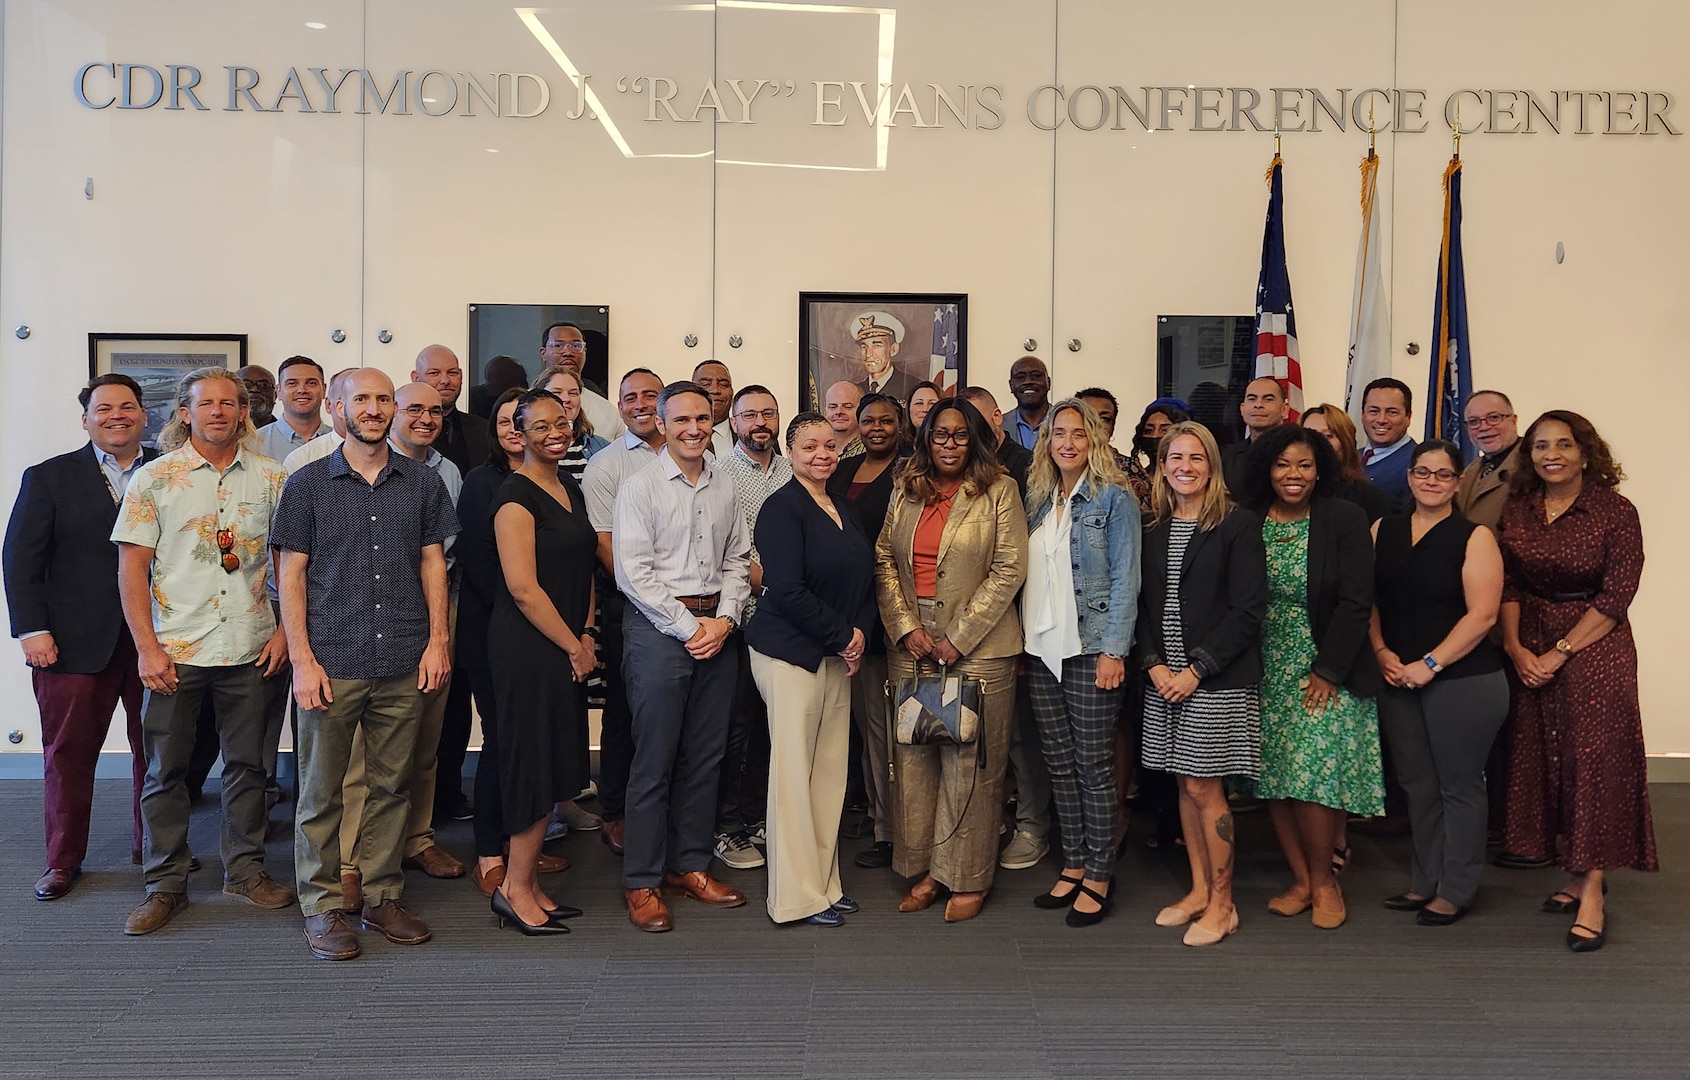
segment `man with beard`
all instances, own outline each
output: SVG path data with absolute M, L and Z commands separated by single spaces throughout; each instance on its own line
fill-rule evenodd
M 435 444 L 437 449 L 463 473 L 485 462 L 492 444 L 487 420 L 456 407 L 463 388 L 463 372 L 457 355 L 444 345 L 434 344 L 426 347 L 419 352 L 415 362 L 412 381 L 427 383 L 440 394 L 444 411 L 440 433 Z
M 1027 355 L 1015 361 L 1010 370 L 1009 387 L 1018 404 L 1006 417 L 1005 434 L 1023 448 L 1031 451 L 1037 440 L 1038 431 L 1049 409 L 1050 378 L 1045 363 L 1035 356 Z
M 697 364 L 693 372 L 693 382 L 705 390 L 711 399 L 713 422 L 711 449 L 720 463 L 729 455 L 735 445 L 735 434 L 730 422 L 730 414 L 735 398 L 731 374 L 726 364 L 713 358 Z
M 898 370 L 894 363 L 906 330 L 900 321 L 884 311 L 869 311 L 857 317 L 854 335 L 866 376 L 856 382 L 861 397 L 876 393 L 892 397 L 907 409 L 909 397 L 921 380 L 907 372 Z
M 249 398 L 249 419 L 254 427 L 260 429 L 274 422 L 273 411 L 277 396 L 277 386 L 275 376 L 265 367 L 258 365 L 248 365 L 237 370 L 236 376 L 247 389 Z
M 613 542 L 614 508 L 619 490 L 628 478 L 654 463 L 666 440 L 658 421 L 657 402 L 663 383 L 650 369 L 636 368 L 624 375 L 619 385 L 618 411 L 627 430 L 589 460 L 581 480 L 589 521 L 597 533 L 599 566 L 595 581 L 600 605 L 601 648 L 605 666 L 606 698 L 601 725 L 599 790 L 602 840 L 617 856 L 624 853 L 626 791 L 633 754 L 631 716 L 623 674 L 625 598 L 616 584 Z
M 447 675 L 446 684 L 424 696 L 409 776 L 409 806 L 404 841 L 402 866 L 438 878 L 459 878 L 466 872 L 462 863 L 435 843 L 433 827 L 437 757 L 451 676 Z M 388 440 L 393 450 L 427 466 L 439 476 L 455 509 L 463 482 L 455 466 L 432 447 L 439 433 L 443 408 L 438 393 L 426 384 L 412 382 L 399 387 L 396 394 L 397 414 Z M 368 788 L 362 732 L 354 734 L 350 762 L 343 783 L 343 812 L 340 832 L 342 864 L 340 874 L 347 911 L 361 909 L 361 833 Z M 453 538 L 448 538 L 444 545 L 449 585 L 449 612 L 456 606 L 456 589 L 453 577 Z M 447 620 L 453 629 L 453 652 L 455 656 L 455 616 Z
M 185 781 L 200 713 L 213 705 L 224 764 L 222 793 L 224 893 L 262 908 L 289 906 L 294 895 L 265 871 L 264 678 L 278 674 L 290 651 L 267 600 L 268 543 L 286 477 L 280 465 L 242 445 L 247 419 L 246 390 L 227 369 L 206 367 L 184 374 L 178 392 L 178 414 L 162 437 L 173 444 L 187 430 L 179 448 L 147 464 L 129 484 L 110 539 L 118 545 L 118 579 L 123 611 L 137 650 L 139 675 L 146 689 L 141 728 L 149 765 L 142 797 L 146 898 L 126 920 L 125 933 L 135 936 L 158 931 L 187 904 L 189 798 Z
M 87 849 L 96 765 L 117 704 L 123 703 L 132 758 L 133 856 L 139 863 L 142 845 L 141 799 L 147 760 L 141 731 L 142 690 L 133 638 L 125 626 L 117 584 L 118 550 L 108 541 L 122 496 L 140 468 L 157 455 L 141 446 L 147 423 L 141 388 L 130 376 L 115 373 L 95 377 L 79 395 L 88 445 L 26 469 L 5 537 L 4 579 L 11 626 L 29 667 L 42 725 L 47 869 L 35 887 L 36 899 L 49 902 L 67 895 L 77 881 Z
M 739 672 L 719 784 L 715 850 L 718 858 L 733 869 L 749 869 L 764 865 L 766 859 L 756 846 L 764 831 L 770 748 L 767 710 L 752 676 L 744 635 L 732 635 L 728 645 L 738 653 Z M 751 384 L 732 396 L 730 422 L 736 440 L 730 453 L 717 455 L 717 465 L 732 478 L 749 537 L 754 531 L 758 515 L 766 498 L 793 478 L 790 461 L 775 452 L 780 424 L 778 401 L 766 387 Z M 741 619 L 742 625 L 755 612 L 756 594 L 762 587 L 762 572 L 757 550 L 753 543 L 749 570 L 750 594 Z
M 543 332 L 540 353 L 543 368 L 554 365 L 570 368 L 581 381 L 581 408 L 593 426 L 594 433 L 612 440 L 625 429 L 617 407 L 601 393 L 602 388 L 588 380 L 584 373 L 588 345 L 582 329 L 570 321 L 550 324 Z
M 288 480 L 270 542 L 280 552 L 281 604 L 292 653 L 298 718 L 300 791 L 295 828 L 295 868 L 309 949 L 319 958 L 342 961 L 359 955 L 358 937 L 347 921 L 340 877 L 342 793 L 355 735 L 362 733 L 368 791 L 362 831 L 362 924 L 398 944 L 421 944 L 433 936 L 427 924 L 399 903 L 405 885 L 400 865 L 407 824 L 409 779 L 424 697 L 442 688 L 450 674 L 447 574 L 443 543 L 459 529 L 445 485 L 427 465 L 392 451 L 387 440 L 397 410 L 393 384 L 379 369 L 362 368 L 349 377 L 333 408 L 343 418 L 348 438 L 332 455 L 303 467 Z

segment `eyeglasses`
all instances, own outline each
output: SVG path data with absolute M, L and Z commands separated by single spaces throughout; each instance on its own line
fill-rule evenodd
M 747 422 L 759 419 L 769 423 L 776 423 L 780 417 L 778 407 L 761 410 L 745 410 L 738 413 L 736 418 Z
M 438 419 L 444 417 L 444 408 L 439 406 L 429 407 L 418 404 L 407 407 L 402 411 L 411 418 L 420 418 L 426 415 Z
M 948 431 L 936 429 L 930 432 L 929 441 L 936 445 L 968 446 L 970 442 L 969 433 L 965 430 Z
M 586 341 L 548 341 L 548 346 L 555 349 L 584 352 L 586 349 Z
M 1470 430 L 1477 430 L 1484 427 L 1496 427 L 1506 420 L 1511 418 L 1516 414 L 1499 412 L 1464 419 L 1464 424 Z
M 220 552 L 220 561 L 222 568 L 227 572 L 232 573 L 240 570 L 241 564 L 239 555 L 234 552 L 235 534 L 233 528 L 219 528 L 216 533 L 216 542 Z
M 1415 479 L 1423 481 L 1433 479 L 1443 483 L 1451 482 L 1458 478 L 1459 474 L 1453 471 L 1446 469 L 1433 470 L 1427 467 L 1417 466 L 1409 469 L 1409 475 Z
M 571 422 L 564 420 L 555 424 L 543 423 L 531 424 L 520 429 L 523 433 L 543 437 L 557 431 L 566 433 L 574 430 Z

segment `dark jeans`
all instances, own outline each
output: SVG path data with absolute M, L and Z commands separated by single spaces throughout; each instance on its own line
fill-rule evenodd
M 448 687 L 444 715 L 436 758 L 437 767 L 433 800 L 436 808 L 453 809 L 463 798 L 462 778 L 473 721 L 471 706 L 473 689 L 469 679 L 453 678 Z M 483 753 L 482 761 L 497 761 Z M 485 725 L 486 710 L 481 710 Z
M 463 678 L 454 677 L 452 685 L 464 684 L 472 695 L 476 710 L 481 718 L 482 744 L 474 781 L 474 806 L 473 829 L 476 857 L 481 858 L 503 858 L 506 836 L 503 829 L 496 721 L 496 701 L 491 672 L 485 669 L 471 669 L 459 673 Z
M 734 634 L 724 649 L 735 651 L 739 670 L 721 771 L 718 799 L 717 832 L 728 833 L 743 831 L 765 820 L 768 789 L 771 749 L 767 708 L 753 678 L 746 644 L 742 634 Z
M 618 591 L 601 574 L 598 579 L 601 614 L 606 703 L 602 713 L 600 742 L 599 811 L 604 820 L 617 821 L 624 819 L 630 772 L 635 753 L 631 707 L 624 677 L 624 612 L 640 618 Z
M 659 887 L 667 869 L 683 873 L 707 870 L 712 859 L 718 785 L 738 674 L 738 655 L 731 642 L 710 660 L 695 661 L 679 640 L 661 633 L 631 604 L 627 605 L 624 629 L 626 692 L 633 716 L 635 751 L 627 785 L 624 884 L 627 888 Z
M 265 683 L 259 668 L 251 663 L 219 667 L 197 666 L 177 663 L 178 688 L 172 695 L 147 690 L 143 704 L 142 735 L 148 764 L 141 802 L 144 828 L 143 863 L 147 892 L 185 893 L 190 856 L 187 841 L 190 807 L 186 781 L 199 721 L 207 712 L 213 714 L 223 763 L 222 794 L 223 822 L 221 848 L 226 882 L 242 882 L 263 869 L 267 810 L 263 762 Z

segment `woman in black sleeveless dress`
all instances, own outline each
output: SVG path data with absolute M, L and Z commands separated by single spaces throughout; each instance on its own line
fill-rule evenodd
M 1464 517 L 1452 507 L 1461 472 L 1459 449 L 1441 440 L 1427 440 L 1414 449 L 1407 480 L 1415 504 L 1411 514 L 1387 516 L 1374 524 L 1376 595 L 1370 637 L 1388 687 L 1378 700 L 1381 728 L 1392 750 L 1397 776 L 1408 800 L 1413 842 L 1411 890 L 1384 901 L 1393 910 L 1418 911 L 1421 925 L 1445 926 L 1463 917 L 1472 901 L 1484 862 L 1488 805 L 1484 777 L 1485 759 L 1507 713 L 1509 694 L 1500 651 L 1486 638 L 1499 612 L 1503 582 L 1503 562 L 1494 534 Z
M 598 537 L 587 518 L 581 489 L 557 469 L 572 440 L 562 403 L 543 389 L 521 397 L 514 418 L 526 441 L 524 463 L 504 482 L 493 502 L 493 519 L 504 583 L 496 598 L 488 633 L 488 648 L 498 713 L 500 794 L 510 850 L 505 882 L 493 895 L 493 910 L 528 934 L 562 930 L 559 920 L 580 911 L 557 904 L 539 888 L 537 872 L 538 857 L 554 804 L 579 792 L 586 783 L 589 765 L 580 751 L 582 726 L 586 724 L 585 681 L 594 668 L 592 571 Z

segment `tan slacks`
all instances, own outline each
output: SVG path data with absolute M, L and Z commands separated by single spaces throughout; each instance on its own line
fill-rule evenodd
M 798 921 L 826 910 L 842 896 L 838 862 L 838 837 L 848 771 L 851 716 L 851 684 L 841 657 L 826 657 L 816 673 L 749 649 L 753 677 L 768 709 L 771 750 L 767 810 L 768 914 L 776 923 Z
M 950 673 L 985 682 L 984 710 L 979 737 L 985 741 L 986 757 L 984 768 L 978 766 L 978 747 L 895 745 L 893 797 L 895 828 L 893 870 L 905 878 L 927 874 L 956 893 L 989 889 L 997 866 L 1002 781 L 1007 760 L 1015 692 L 1017 657 L 963 660 L 948 669 Z M 898 649 L 890 657 L 890 676 L 895 688 L 898 679 L 915 673 L 915 663 L 908 653 Z
M 411 858 L 434 844 L 433 815 L 437 778 L 437 755 L 451 681 L 450 677 L 437 690 L 422 696 L 419 727 L 409 769 L 409 803 L 402 857 Z M 343 788 L 343 814 L 340 827 L 342 872 L 353 872 L 361 866 L 359 837 L 368 790 L 363 732 L 361 728 L 355 731 Z M 455 644 L 457 604 L 452 602 L 449 615 L 452 640 L 450 655 L 456 655 Z

